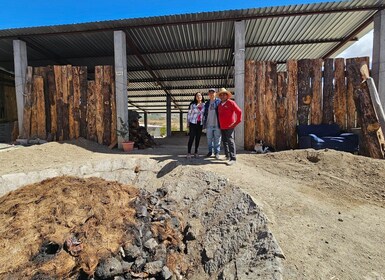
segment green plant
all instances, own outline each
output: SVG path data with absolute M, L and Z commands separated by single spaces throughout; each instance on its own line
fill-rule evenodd
M 126 121 L 125 123 L 119 116 L 120 125 L 120 129 L 117 129 L 117 135 L 123 138 L 125 142 L 126 141 L 129 141 L 129 125 Z

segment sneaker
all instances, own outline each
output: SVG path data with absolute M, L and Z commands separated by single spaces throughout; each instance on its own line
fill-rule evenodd
M 186 157 L 187 159 L 191 159 L 192 156 L 189 152 Z
M 225 163 L 229 166 L 230 166 L 236 163 L 236 161 L 232 159 L 227 162 Z
M 215 154 L 215 159 L 219 160 L 220 159 L 220 155 L 219 154 Z
M 208 158 L 212 156 L 212 153 L 208 152 L 210 153 L 207 153 L 205 157 Z
M 194 156 L 194 158 L 199 158 L 199 154 L 197 153 L 195 153 Z

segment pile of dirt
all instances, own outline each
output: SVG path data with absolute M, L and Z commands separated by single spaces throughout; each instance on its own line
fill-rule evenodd
M 95 274 L 102 280 L 117 275 L 132 274 L 142 278 L 162 273 L 166 265 L 170 275 L 177 270 L 176 263 L 183 264 L 183 259 L 178 252 L 167 249 L 182 246 L 181 221 L 171 214 L 166 214 L 155 206 L 159 201 L 158 197 L 144 194 L 134 187 L 96 178 L 83 179 L 70 177 L 59 177 L 24 187 L 0 198 L 0 243 L 4 245 L 0 246 L 0 275 L 2 279 L 9 277 L 13 279 L 55 279 L 59 278 L 70 279 L 85 279 Z M 153 247 L 158 245 L 158 241 L 164 253 L 160 260 L 146 256 L 147 261 L 143 262 L 142 253 L 139 248 L 148 255 L 154 249 L 153 256 L 157 253 Z M 160 268 L 154 272 L 154 267 L 149 268 L 150 272 L 145 272 L 145 265 L 150 266 L 156 261 L 160 261 Z M 119 265 L 113 264 L 107 265 L 116 256 L 120 256 Z M 178 267 L 178 273 L 185 273 L 187 269 Z M 138 262 L 139 256 L 142 261 L 139 268 Z M 153 202 L 148 207 L 147 199 Z M 111 266 L 115 271 L 111 273 Z

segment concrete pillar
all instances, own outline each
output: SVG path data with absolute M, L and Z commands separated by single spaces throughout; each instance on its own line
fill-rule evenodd
M 373 49 L 372 64 L 372 76 L 375 82 L 383 109 L 385 110 L 385 10 L 381 10 L 375 14 L 374 19 Z
M 183 122 L 184 124 L 183 119 L 183 112 L 180 112 L 180 132 L 183 132 Z
M 148 125 L 148 116 L 147 112 L 144 112 L 144 126 L 147 131 Z
M 235 21 L 235 45 L 234 49 L 235 59 L 234 75 L 235 91 L 235 100 L 238 105 L 241 109 L 244 116 L 244 83 L 245 61 L 245 21 Z M 244 120 L 235 128 L 235 142 L 237 147 L 243 149 L 244 147 Z
M 128 108 L 127 85 L 127 66 L 126 43 L 126 34 L 122 31 L 114 31 L 114 48 L 115 70 L 115 78 L 116 100 L 117 120 L 118 128 L 119 130 L 120 118 L 126 122 L 128 119 Z M 122 148 L 123 137 L 118 137 L 118 147 Z
M 26 80 L 26 75 L 28 63 L 27 56 L 27 51 L 26 42 L 19 40 L 13 40 L 14 62 L 15 84 L 16 93 L 17 111 L 18 117 L 19 135 L 22 135 L 23 124 L 24 102 L 24 91 Z
M 171 97 L 168 95 L 167 94 L 166 103 L 167 110 L 166 117 L 166 124 L 167 132 L 167 136 L 171 136 Z

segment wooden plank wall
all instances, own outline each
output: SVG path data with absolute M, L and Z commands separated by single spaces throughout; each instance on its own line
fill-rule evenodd
M 22 138 L 31 138 L 36 137 L 43 139 L 60 141 L 76 139 L 81 137 L 96 141 L 101 144 L 110 145 L 114 140 L 116 143 L 116 112 L 114 78 L 114 74 L 112 66 L 95 66 L 95 81 L 87 81 L 87 67 L 82 66 L 60 65 L 40 67 L 33 68 L 28 67 L 25 91 L 25 101 L 23 131 Z
M 347 131 L 360 125 L 354 97 L 354 78 L 345 70 L 352 64 L 370 64 L 367 57 L 346 60 L 342 58 L 321 60 L 322 59 L 288 60 L 286 66 L 286 72 L 277 72 L 277 65 L 272 62 L 246 61 L 245 73 L 245 149 L 253 149 L 256 140 L 262 140 L 268 145 L 278 150 L 294 149 L 297 145 L 296 125 L 305 124 L 338 123 L 342 129 Z M 252 101 L 256 104 L 251 105 Z

